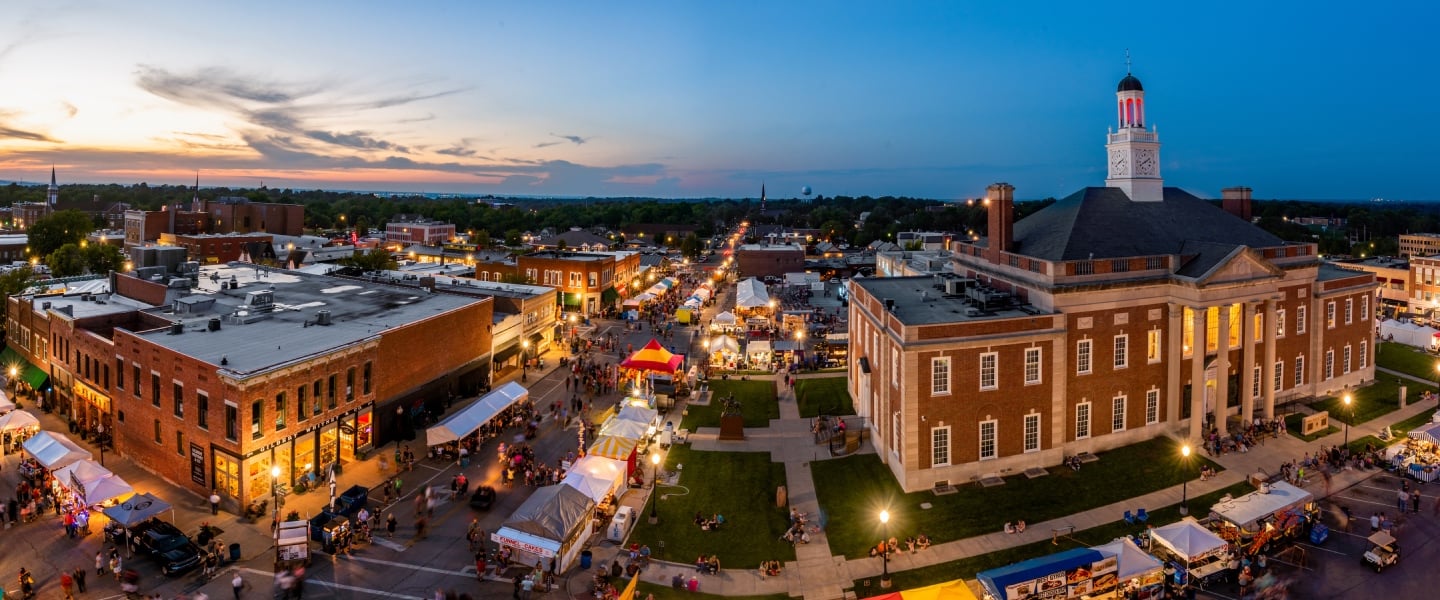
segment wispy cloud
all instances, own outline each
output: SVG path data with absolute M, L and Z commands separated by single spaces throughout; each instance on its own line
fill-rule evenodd
M 564 135 L 549 133 L 551 137 L 557 138 L 556 141 L 549 141 L 536 144 L 533 148 L 544 148 L 562 144 L 568 141 L 576 145 L 582 145 L 593 139 L 593 137 L 584 137 L 577 135 Z
M 60 141 L 41 131 L 23 128 L 12 123 L 14 119 L 19 113 L 12 110 L 0 110 L 0 138 L 11 138 L 42 142 L 56 143 Z
M 67 114 L 67 116 L 73 118 L 78 114 L 79 110 L 77 106 L 67 101 L 62 101 L 61 105 Z
M 404 146 L 370 136 L 369 132 L 355 131 L 348 133 L 339 133 L 314 130 L 304 132 L 306 136 L 310 138 L 336 145 L 360 149 L 370 149 L 389 150 L 404 153 L 409 153 L 409 149 Z
M 449 147 L 436 150 L 437 153 L 443 155 L 459 157 L 474 157 L 478 152 L 472 148 L 458 147 Z

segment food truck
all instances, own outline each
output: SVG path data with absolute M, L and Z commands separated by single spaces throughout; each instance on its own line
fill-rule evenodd
M 1212 528 L 1233 547 L 1251 554 L 1269 553 L 1278 547 L 1303 538 L 1319 519 L 1318 508 L 1312 495 L 1304 490 L 1284 481 L 1262 485 L 1260 489 L 1252 493 L 1219 502 L 1212 507 Z

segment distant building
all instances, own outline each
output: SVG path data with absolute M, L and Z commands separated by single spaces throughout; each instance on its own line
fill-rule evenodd
M 743 244 L 736 249 L 735 255 L 740 275 L 744 277 L 764 277 L 769 276 L 780 277 L 789 272 L 802 272 L 805 268 L 805 250 L 803 246 L 795 244 Z
M 930 232 L 917 232 L 911 231 L 896 233 L 896 244 L 905 249 L 932 250 L 947 250 L 950 240 L 956 235 L 950 233 Z
M 1429 256 L 1440 255 L 1440 234 L 1434 233 L 1415 233 L 1413 234 L 1400 234 L 1398 242 L 1399 252 L 1402 257 Z
M 226 263 L 233 261 L 252 262 L 259 263 L 278 260 L 271 234 L 247 234 L 239 233 L 217 234 L 171 234 L 167 233 L 160 236 L 158 243 L 164 246 L 177 246 L 185 248 L 191 259 L 207 265 Z
M 435 221 L 412 215 L 396 215 L 396 219 L 386 223 L 386 238 L 388 242 L 397 242 L 405 244 L 440 245 L 454 240 L 456 236 L 456 227 L 452 224 Z
M 167 205 L 156 211 L 128 210 L 124 212 L 125 247 L 131 247 L 159 241 L 162 234 L 172 234 L 177 236 L 207 234 L 275 234 L 293 236 L 302 235 L 304 226 L 304 206 L 295 204 L 253 202 L 245 197 L 222 197 L 214 199 L 200 199 L 197 179 L 195 194 L 187 211 L 179 204 Z
M 1437 260 L 1425 261 L 1418 257 L 1409 261 L 1401 258 L 1389 257 L 1373 257 L 1369 258 L 1328 261 L 1338 268 L 1367 272 L 1373 275 L 1378 285 L 1377 296 L 1379 303 L 1403 308 L 1411 305 L 1413 300 L 1419 300 L 1438 290 L 1423 291 L 1414 285 L 1422 280 L 1422 275 L 1434 275 L 1435 269 L 1425 270 L 1436 265 Z M 1431 300 L 1440 301 L 1440 295 L 1435 295 Z M 1431 276 L 1430 281 L 1440 284 Z
M 559 249 L 586 252 L 609 250 L 614 241 L 606 237 L 575 227 L 557 234 L 540 236 L 531 239 L 529 245 L 537 249 Z
M 579 312 L 588 315 L 596 314 L 613 305 L 621 298 L 634 293 L 632 283 L 639 274 L 639 253 L 626 251 L 603 252 L 540 251 L 516 257 L 518 273 L 532 283 L 556 288 L 560 292 L 557 301 L 563 310 Z

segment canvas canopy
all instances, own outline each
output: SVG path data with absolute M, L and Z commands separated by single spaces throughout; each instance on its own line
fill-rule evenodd
M 88 451 L 82 449 L 67 437 L 62 434 L 43 430 L 25 442 L 23 446 L 42 466 L 48 469 L 58 469 L 82 460 L 90 459 L 93 455 Z
M 1143 551 L 1129 538 L 1120 538 L 1111 543 L 1091 548 L 1104 554 L 1117 556 L 1118 562 L 1118 580 L 1124 581 L 1136 578 L 1143 578 L 1145 575 L 1163 570 L 1163 563 L 1158 559 Z
M 638 444 L 638 440 L 614 436 L 603 435 L 597 438 L 589 450 L 590 455 L 617 460 L 628 460 Z
M 1433 344 L 1435 335 L 1440 332 L 1435 329 L 1423 326 L 1406 321 L 1396 320 L 1385 320 L 1380 323 L 1380 333 L 1382 337 L 1392 339 L 1396 342 L 1410 346 L 1423 348 Z
M 1224 520 L 1242 528 L 1247 528 L 1268 516 L 1287 509 L 1307 504 L 1313 501 L 1313 496 L 1308 492 L 1286 482 L 1276 482 L 1267 486 L 1267 490 L 1257 491 L 1213 505 L 1212 511 Z
M 623 406 L 613 418 L 619 420 L 633 421 L 647 426 L 656 424 L 659 415 L 658 411 L 647 406 L 639 406 L 632 404 Z
M 1410 432 L 1407 437 L 1436 444 L 1440 444 L 1440 423 L 1431 422 Z
M 1151 538 L 1188 562 L 1224 548 L 1227 542 L 1191 518 L 1187 519 L 1151 530 Z
M 90 460 L 83 460 L 54 471 L 53 475 L 65 487 L 82 495 L 86 504 L 95 504 L 133 493 L 133 486 L 104 467 Z
M 568 471 L 563 483 L 580 491 L 598 504 L 622 485 L 628 470 L 625 462 L 591 454 L 575 462 Z
M 517 382 L 508 382 L 438 424 L 427 429 L 426 434 L 427 445 L 433 446 L 461 439 L 477 430 L 483 425 L 508 407 L 527 398 L 529 391 Z
M 712 339 L 710 347 L 711 352 L 724 352 L 735 353 L 739 351 L 739 344 L 734 338 L 727 336 L 720 336 Z
M 682 364 L 684 359 L 683 355 L 674 354 L 665 349 L 658 341 L 653 339 L 642 348 L 637 351 L 620 364 L 622 368 L 672 373 Z
M 735 325 L 737 322 L 737 318 L 733 312 L 725 311 L 718 314 L 713 318 L 713 323 L 721 325 Z
M 1003 600 L 1014 600 L 1017 596 L 1007 594 L 1007 588 L 1081 567 L 1088 567 L 1106 557 L 1101 552 L 1087 548 L 1078 548 L 1071 550 L 1024 561 L 1000 568 L 983 571 L 977 574 L 977 579 L 990 595 Z M 1027 593 L 1019 597 L 1029 597 L 1031 593 Z
M 4 414 L 16 409 L 16 405 L 4 391 L 0 389 L 0 414 Z
M 23 429 L 31 427 L 39 427 L 39 422 L 34 416 L 23 410 L 13 410 L 0 416 L 0 431 L 9 431 Z
M 753 340 L 748 343 L 746 350 L 750 354 L 768 354 L 772 352 L 771 343 L 767 340 Z
M 587 525 L 595 502 L 579 490 L 567 485 L 539 487 L 504 523 L 503 527 L 542 539 L 563 543 L 579 525 Z
M 148 493 L 133 495 L 115 506 L 105 508 L 102 512 L 112 520 L 124 527 L 131 527 L 171 509 L 170 505 L 164 501 Z
M 113 475 L 102 479 L 91 486 L 87 486 L 82 495 L 86 503 L 92 505 L 102 503 L 112 499 L 134 494 L 133 486 L 117 475 Z
M 639 440 L 645 437 L 648 433 L 648 424 L 640 423 L 632 421 L 618 420 L 612 417 L 601 428 L 599 432 L 599 436 L 612 436 L 635 440 Z
M 754 309 L 768 307 L 770 302 L 770 297 L 763 283 L 753 278 L 748 278 L 739 282 L 736 289 L 736 306 L 740 308 Z
M 948 582 L 870 597 L 865 600 L 976 600 L 974 594 L 963 580 L 958 579 Z

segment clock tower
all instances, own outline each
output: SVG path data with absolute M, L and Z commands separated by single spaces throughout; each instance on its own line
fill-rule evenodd
M 1158 202 L 1163 200 L 1163 181 L 1160 174 L 1158 133 L 1153 129 L 1145 130 L 1144 92 L 1140 81 L 1128 72 L 1120 82 L 1116 93 L 1119 130 L 1108 132 L 1106 145 L 1108 170 L 1106 186 L 1120 188 L 1135 202 Z

